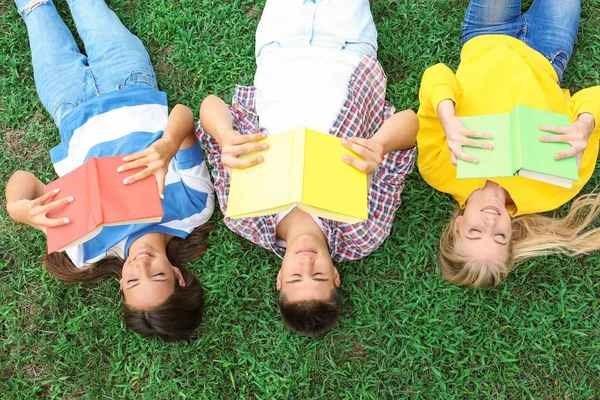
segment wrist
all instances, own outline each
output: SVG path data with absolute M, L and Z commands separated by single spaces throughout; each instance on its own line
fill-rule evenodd
M 578 121 L 584 123 L 588 130 L 588 135 L 591 135 L 595 128 L 595 119 L 593 115 L 589 113 L 583 113 L 578 116 Z
M 235 134 L 240 134 L 231 126 L 223 126 L 225 127 L 217 128 L 215 131 L 216 135 L 214 136 L 218 143 L 221 148 L 223 147 L 223 141 L 228 137 Z

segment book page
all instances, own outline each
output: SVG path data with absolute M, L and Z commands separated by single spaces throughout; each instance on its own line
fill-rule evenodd
M 232 172 L 226 216 L 232 218 L 273 214 L 279 210 L 287 208 L 290 204 L 289 193 L 290 180 L 292 175 L 291 168 L 294 130 L 269 136 L 262 141 L 269 144 L 270 148 L 264 151 L 246 154 L 239 158 L 247 158 L 255 157 L 260 154 L 264 156 L 264 161 L 257 165 L 244 169 L 234 169 Z
M 477 138 L 471 138 L 475 140 L 492 143 L 494 147 L 492 150 L 466 146 L 463 146 L 463 151 L 468 154 L 477 157 L 479 161 L 477 164 L 457 159 L 457 179 L 472 178 L 488 178 L 513 176 L 517 169 L 512 164 L 511 137 L 511 125 L 510 114 L 492 114 L 492 115 L 461 117 L 462 122 L 467 129 L 483 133 L 489 133 L 494 137 L 490 140 Z
M 345 221 L 349 218 L 356 220 L 366 220 L 368 216 L 368 203 L 367 180 L 366 174 L 345 163 L 342 158 L 343 153 L 359 158 L 359 156 L 342 146 L 340 138 L 313 130 L 307 128 L 305 151 L 303 202 L 306 206 L 326 211 L 329 219 Z
M 579 179 L 575 156 L 560 160 L 555 160 L 554 155 L 559 152 L 570 148 L 569 143 L 546 143 L 539 140 L 541 136 L 551 136 L 556 134 L 549 132 L 541 131 L 539 127 L 545 125 L 564 127 L 570 125 L 570 120 L 568 116 L 543 110 L 517 105 L 514 111 L 518 114 L 522 148 L 521 152 L 522 156 L 521 168 L 530 171 L 540 174 L 544 174 L 575 181 Z

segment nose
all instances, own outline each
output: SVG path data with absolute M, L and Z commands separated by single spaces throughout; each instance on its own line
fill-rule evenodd
M 299 261 L 301 266 L 310 266 L 314 265 L 315 259 L 313 255 L 302 255 Z

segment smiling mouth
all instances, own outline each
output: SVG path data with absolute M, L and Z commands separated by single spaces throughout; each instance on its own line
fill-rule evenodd
M 499 216 L 501 215 L 499 210 L 497 207 L 493 206 L 486 206 L 480 210 L 481 212 L 498 215 Z
M 141 251 L 137 253 L 136 253 L 133 259 L 134 261 L 138 259 L 143 258 L 152 257 L 152 254 L 146 251 Z
M 300 250 L 296 252 L 296 254 L 303 253 L 311 253 L 315 254 L 317 253 L 314 249 L 310 248 L 306 248 L 304 249 L 300 249 Z

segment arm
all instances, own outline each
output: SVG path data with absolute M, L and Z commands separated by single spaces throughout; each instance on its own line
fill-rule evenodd
M 72 197 L 65 198 L 46 204 L 46 202 L 53 198 L 58 192 L 57 190 L 44 194 L 44 189 L 45 185 L 31 173 L 23 171 L 16 171 L 9 180 L 6 187 L 6 208 L 10 217 L 17 222 L 27 224 L 46 233 L 46 227 L 50 227 L 63 225 L 69 222 L 68 218 L 62 219 L 48 219 L 45 214 L 74 200 Z
M 263 161 L 263 157 L 259 156 L 243 159 L 237 158 L 241 155 L 252 152 L 268 149 L 268 144 L 264 144 L 252 143 L 258 140 L 265 138 L 266 134 L 258 133 L 246 135 L 241 135 L 238 131 L 234 129 L 232 116 L 230 111 L 226 104 L 219 97 L 210 94 L 201 104 L 200 113 L 200 123 L 204 132 L 216 140 L 221 149 L 221 161 L 227 173 L 231 176 L 231 169 L 236 168 L 240 169 L 250 167 Z
M 395 114 L 384 122 L 384 123 L 372 138 L 382 145 L 384 155 L 392 151 L 404 150 L 414 146 L 419 126 L 419 122 L 414 111 L 408 109 Z
M 193 114 L 188 107 L 178 104 L 173 109 L 170 114 L 162 137 L 146 149 L 138 153 L 127 156 L 122 159 L 128 163 L 119 167 L 118 171 L 123 172 L 136 167 L 146 166 L 146 168 L 134 175 L 124 179 L 124 184 L 130 184 L 154 174 L 156 178 L 159 191 L 159 195 L 163 198 L 163 194 L 165 182 L 165 177 L 168 171 L 168 165 L 179 149 L 184 149 L 192 146 L 197 142 L 197 138 L 194 133 L 194 123 Z

